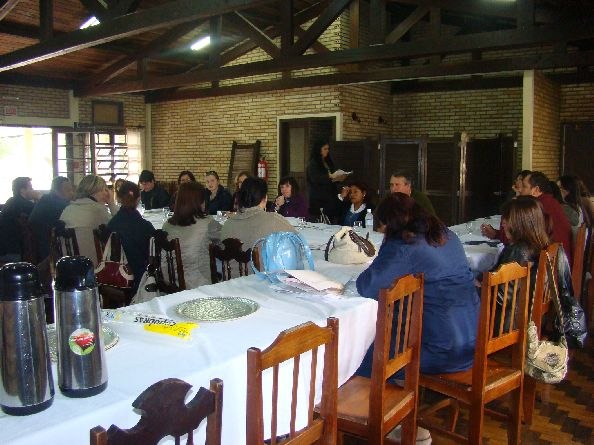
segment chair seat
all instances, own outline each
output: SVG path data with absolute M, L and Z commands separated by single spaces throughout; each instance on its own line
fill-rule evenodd
M 419 385 L 457 399 L 463 402 L 470 403 L 470 398 L 472 391 L 472 368 L 467 370 L 453 373 L 441 374 L 420 374 Z M 485 403 L 495 399 L 514 388 L 519 386 L 521 378 L 521 372 L 497 361 L 488 359 L 485 389 Z
M 355 376 L 338 389 L 338 403 L 337 414 L 339 430 L 346 431 L 356 434 L 364 435 L 364 431 L 367 429 L 369 414 L 369 396 L 371 393 L 371 379 L 359 376 Z M 384 414 L 384 422 L 391 425 L 397 425 L 404 416 L 412 409 L 415 402 L 415 392 L 412 390 L 406 390 L 396 385 L 386 384 L 385 395 L 385 404 L 386 410 Z M 406 405 L 409 405 L 409 409 L 406 409 Z M 394 416 L 398 413 L 397 417 Z

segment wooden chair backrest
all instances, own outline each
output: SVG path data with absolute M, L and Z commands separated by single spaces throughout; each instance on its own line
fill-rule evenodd
M 154 234 L 155 257 L 150 259 L 155 269 L 155 277 L 157 286 L 160 291 L 166 294 L 178 292 L 186 289 L 186 287 L 181 250 L 178 238 L 167 240 L 167 232 L 161 230 L 156 230 Z M 163 263 L 165 263 L 167 270 L 165 275 L 163 269 Z
M 106 224 L 101 224 L 95 229 L 93 229 L 93 234 L 95 247 L 97 258 L 97 264 L 99 264 L 102 260 L 104 250 L 108 240 L 111 233 L 111 230 L 107 228 Z M 112 248 L 112 257 L 113 255 L 113 246 Z
M 202 422 L 206 417 L 207 421 L 205 445 L 221 445 L 223 386 L 223 382 L 219 379 L 210 380 L 210 389 L 201 387 L 195 397 L 186 405 L 185 398 L 192 385 L 175 378 L 170 378 L 158 382 L 150 386 L 132 403 L 133 407 L 143 412 L 137 425 L 129 429 L 121 429 L 113 424 L 107 431 L 99 425 L 90 431 L 90 445 L 157 445 L 163 437 L 174 436 L 176 445 L 180 443 L 180 436 L 188 434 L 187 444 L 193 444 L 193 432 Z
M 210 243 L 209 248 L 211 278 L 212 284 L 222 281 L 226 281 L 232 278 L 231 273 L 231 267 L 232 261 L 237 261 L 240 276 L 248 275 L 249 271 L 249 263 L 251 259 L 251 249 L 244 251 L 242 249 L 242 243 L 239 239 L 233 238 L 228 238 L 221 241 L 223 246 L 215 243 Z M 217 270 L 217 259 L 222 263 L 221 278 Z
M 584 274 L 584 266 L 586 258 L 586 251 L 588 247 L 586 243 L 588 235 L 588 228 L 584 222 L 578 229 L 576 237 L 575 244 L 573 251 L 572 280 L 573 289 L 575 298 L 579 300 L 582 294 L 582 289 Z
M 279 364 L 293 358 L 293 370 L 289 442 L 293 445 L 309 444 L 334 445 L 337 440 L 338 334 L 338 318 L 328 318 L 326 327 L 320 327 L 313 323 L 309 322 L 281 332 L 272 344 L 263 351 L 257 348 L 250 348 L 247 352 L 247 400 L 246 445 L 262 445 L 264 441 L 264 432 L 262 378 L 264 370 L 272 368 L 272 408 L 270 445 L 277 445 L 277 424 L 279 381 Z M 300 355 L 311 350 L 311 359 L 307 426 L 299 431 L 295 431 L 300 359 Z M 319 416 L 314 420 L 314 407 L 318 348 L 324 344 L 324 368 Z
M 548 313 L 551 306 L 551 292 L 547 275 L 547 268 L 546 264 L 547 258 L 547 253 L 552 263 L 555 283 L 558 283 L 558 277 L 557 260 L 560 244 L 554 243 L 540 253 L 532 302 L 531 319 L 535 324 L 540 337 L 542 327 L 543 317 Z
M 481 388 L 485 390 L 487 362 L 489 355 L 506 348 L 511 348 L 512 361 L 511 366 L 516 369 L 523 371 L 524 363 L 528 310 L 530 271 L 530 265 L 522 266 L 514 262 L 501 265 L 496 272 L 484 272 L 481 293 L 481 302 L 473 368 L 473 388 Z M 498 294 L 502 291 L 501 315 L 497 318 L 498 308 Z M 511 293 L 511 302 L 506 301 Z M 499 323 L 495 322 L 499 317 Z
M 395 280 L 391 288 L 387 289 L 381 289 L 379 295 L 371 379 L 371 393 L 369 397 L 369 425 L 371 437 L 379 437 L 372 431 L 379 431 L 384 418 L 385 408 L 386 380 L 399 370 L 405 367 L 405 389 L 417 391 L 419 378 L 424 280 L 423 274 L 416 275 L 406 275 Z M 392 341 L 393 336 L 393 328 L 397 328 L 394 345 Z M 393 324 L 395 314 L 397 318 L 397 323 Z
M 80 255 L 80 252 L 77 240 L 75 229 L 71 228 L 66 228 L 62 221 L 60 221 L 51 229 L 50 240 L 50 269 L 52 277 L 55 277 L 56 264 L 59 259 L 65 256 L 75 256 Z

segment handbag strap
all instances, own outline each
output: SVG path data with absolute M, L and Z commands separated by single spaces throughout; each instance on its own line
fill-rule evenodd
M 545 250 L 546 256 L 546 262 L 547 272 L 548 284 L 551 294 L 551 299 L 555 308 L 559 322 L 558 329 L 559 333 L 563 338 L 565 335 L 563 329 L 564 322 L 563 313 L 561 307 L 558 290 L 553 268 L 552 261 L 548 253 Z

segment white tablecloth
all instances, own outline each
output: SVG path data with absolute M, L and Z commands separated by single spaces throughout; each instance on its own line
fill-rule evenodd
M 219 377 L 224 381 L 223 443 L 230 445 L 245 443 L 246 351 L 251 346 L 266 348 L 282 330 L 309 321 L 325 326 L 327 316 L 334 316 L 340 319 L 339 350 L 339 384 L 343 383 L 355 372 L 374 337 L 377 302 L 350 294 L 346 297 L 308 297 L 291 294 L 275 293 L 263 279 L 252 275 L 247 277 L 166 296 L 131 308 L 145 312 L 165 314 L 172 318 L 181 319 L 175 312 L 175 306 L 181 302 L 204 296 L 243 296 L 258 302 L 261 307 L 257 312 L 241 319 L 219 323 L 201 323 L 189 342 L 143 331 L 141 326 L 130 324 L 112 324 L 113 329 L 120 335 L 120 342 L 105 354 L 110 375 L 107 390 L 96 396 L 84 399 L 67 399 L 57 390 L 53 405 L 41 413 L 24 417 L 12 417 L 0 413 L 0 444 L 87 444 L 90 429 L 98 424 L 108 428 L 113 422 L 121 427 L 132 427 L 139 418 L 133 411 L 131 404 L 140 393 L 154 382 L 169 377 L 176 377 L 191 383 L 196 391 L 201 386 L 208 387 L 210 378 Z M 287 429 L 290 405 L 290 394 L 282 391 L 279 395 L 279 419 L 285 419 L 285 424 L 279 424 L 279 433 Z M 339 280 L 357 273 L 356 268 L 326 265 L 321 270 Z M 280 387 L 289 391 L 291 376 L 281 369 Z M 298 408 L 302 421 L 306 415 L 302 404 L 307 398 L 304 392 L 300 392 Z M 309 366 L 304 358 L 300 374 L 302 379 L 308 378 Z M 195 443 L 203 443 L 204 427 L 195 438 Z M 307 385 L 302 382 L 299 389 L 306 391 Z M 54 382 L 58 380 L 54 366 Z

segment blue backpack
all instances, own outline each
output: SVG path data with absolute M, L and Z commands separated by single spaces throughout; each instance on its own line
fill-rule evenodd
M 257 240 L 252 248 L 252 259 L 250 263 L 252 269 L 256 274 L 261 275 L 268 272 L 277 272 L 285 270 L 298 270 L 305 269 L 305 260 L 309 265 L 310 270 L 314 270 L 314 264 L 311 251 L 306 241 L 301 235 L 291 232 L 272 232 L 264 238 Z M 259 247 L 261 262 L 260 261 L 261 272 L 255 268 L 253 260 L 253 252 L 256 247 Z

